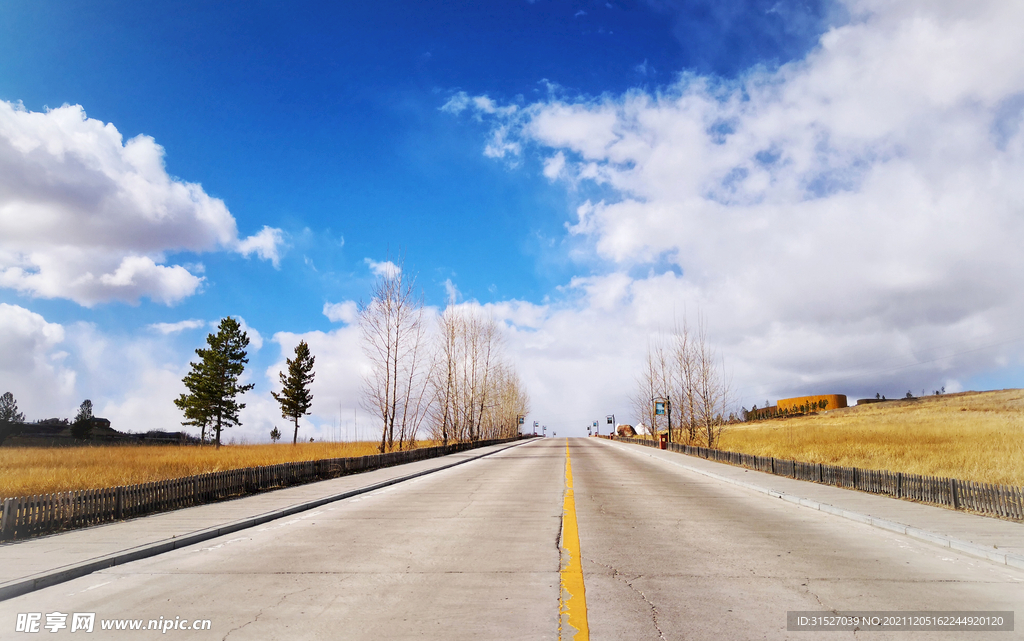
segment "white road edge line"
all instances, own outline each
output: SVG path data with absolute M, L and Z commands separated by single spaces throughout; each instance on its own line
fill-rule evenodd
M 658 457 L 643 451 L 636 451 L 629 447 L 625 450 L 639 456 L 645 456 L 683 468 L 714 479 L 769 495 L 789 502 L 904 535 L 942 547 L 1019 569 L 1024 569 L 1024 557 L 1016 554 L 1000 552 L 998 548 L 986 546 L 921 529 L 897 522 L 872 516 L 771 489 L 763 486 L 733 479 L 711 472 L 693 467 L 680 462 Z M 598 438 L 600 442 L 622 446 L 628 446 L 634 444 L 618 443 Z M 640 445 L 634 447 L 646 447 Z
M 522 439 L 495 450 L 461 460 L 436 468 L 384 481 L 368 486 L 270 511 L 266 513 L 151 543 L 13 580 L 0 585 L 0 601 L 6 600 L 81 577 L 103 569 L 150 557 L 252 527 L 347 498 L 370 492 L 470 462 L 534 441 L 534 439 Z

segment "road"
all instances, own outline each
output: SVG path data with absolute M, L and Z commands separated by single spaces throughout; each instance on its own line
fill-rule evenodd
M 479 460 L 218 539 L 110 569 L 0 603 L 0 638 L 58 638 L 70 632 L 11 635 L 18 612 L 96 612 L 96 619 L 210 619 L 210 631 L 94 632 L 92 638 L 272 639 L 558 639 L 560 580 L 559 548 L 566 486 L 566 439 L 548 439 L 517 446 Z M 805 509 L 640 456 L 623 446 L 591 439 L 568 440 L 590 637 L 594 639 L 817 639 L 819 633 L 786 631 L 787 610 L 1010 610 L 1024 601 L 1024 573 L 814 510 Z M 950 639 L 951 633 L 872 633 L 870 639 Z M 1020 633 L 971 633 L 970 639 L 1020 638 Z M 828 633 L 829 640 L 863 637 L 863 633 Z

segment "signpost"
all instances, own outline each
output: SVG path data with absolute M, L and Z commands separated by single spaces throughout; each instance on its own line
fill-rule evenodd
M 664 414 L 667 418 L 668 428 L 667 440 L 671 444 L 671 430 L 672 426 L 671 419 L 671 404 L 669 396 L 653 398 L 655 414 L 659 416 Z

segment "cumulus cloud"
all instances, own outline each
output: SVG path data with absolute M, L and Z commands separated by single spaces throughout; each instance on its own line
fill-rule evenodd
M 247 257 L 254 253 L 262 259 L 271 261 L 275 268 L 279 268 L 280 256 L 280 250 L 284 243 L 284 235 L 282 230 L 265 226 L 256 234 L 238 242 L 235 250 Z
M 607 273 L 575 279 L 566 289 L 584 292 L 574 309 L 581 318 L 596 308 L 618 316 L 625 332 L 647 335 L 701 309 L 745 399 L 837 386 L 854 394 L 889 385 L 931 390 L 946 381 L 1021 363 L 1021 333 L 1016 329 L 1024 304 L 1014 293 L 1024 288 L 1024 207 L 1024 45 L 1019 37 L 1024 7 L 1005 2 L 938 3 L 911 1 L 899 2 L 848 1 L 850 23 L 830 29 L 806 57 L 775 69 L 754 68 L 734 81 L 685 73 L 671 86 L 598 97 L 551 98 L 507 113 L 466 99 L 464 109 L 495 123 L 484 153 L 495 157 L 494 139 L 501 139 L 503 154 L 534 152 L 545 161 L 543 173 L 582 194 L 569 232 L 603 258 Z M 993 335 L 1007 339 L 998 349 L 981 349 Z
M 351 325 L 358 321 L 358 304 L 354 301 L 344 301 L 339 303 L 325 303 L 323 309 L 323 313 L 327 318 L 333 322 L 342 322 Z
M 40 315 L 19 306 L 0 303 L 0 379 L 4 388 L 2 393 L 10 391 L 31 420 L 42 418 L 39 414 L 46 411 L 55 400 L 60 405 L 75 389 L 76 373 L 64 364 L 68 355 L 63 346 L 66 335 L 63 325 L 48 322 Z
M 164 150 L 150 136 L 140 135 L 125 142 L 115 125 L 87 117 L 82 106 L 65 106 L 40 113 L 26 110 L 21 105 L 0 101 L 0 285 L 36 297 L 69 299 L 86 306 L 115 300 L 133 303 L 144 297 L 171 305 L 195 293 L 203 283 L 202 270 L 167 263 L 167 253 L 227 250 L 257 256 L 278 265 L 283 232 L 267 227 L 249 238 L 239 239 L 236 223 L 222 200 L 209 196 L 200 185 L 169 177 L 163 163 Z
M 371 271 L 375 276 L 392 277 L 396 276 L 401 273 L 401 267 L 391 261 L 375 261 L 369 258 L 365 258 L 364 261 Z

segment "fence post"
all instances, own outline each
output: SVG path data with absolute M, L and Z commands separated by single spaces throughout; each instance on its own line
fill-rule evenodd
M 16 518 L 17 507 L 14 499 L 9 498 L 4 501 L 2 508 L 2 518 L 0 518 L 0 540 L 10 540 L 14 538 L 14 526 Z
M 954 510 L 960 510 L 960 504 L 958 492 L 958 484 L 955 478 L 949 478 L 949 485 L 952 503 Z
M 896 498 L 902 498 L 902 484 L 903 476 L 902 472 L 898 472 L 897 477 Z
M 119 520 L 123 519 L 124 494 L 124 490 L 123 486 L 117 486 L 115 489 L 115 518 Z

